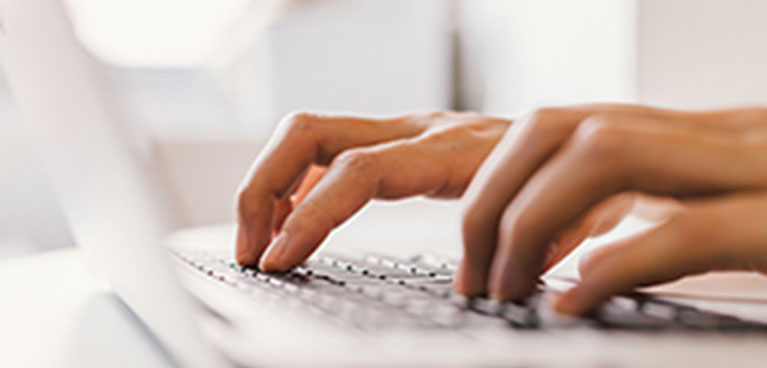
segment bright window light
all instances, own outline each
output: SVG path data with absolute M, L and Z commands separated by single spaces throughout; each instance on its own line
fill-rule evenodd
M 126 66 L 178 67 L 201 65 L 215 54 L 222 38 L 231 32 L 239 17 L 246 11 L 254 0 L 66 0 L 76 24 L 77 31 L 83 42 L 93 53 L 108 62 Z

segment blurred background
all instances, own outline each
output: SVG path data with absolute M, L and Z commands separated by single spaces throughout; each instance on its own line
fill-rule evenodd
M 91 53 L 105 63 L 108 74 L 149 143 L 185 227 L 232 221 L 232 197 L 243 174 L 281 116 L 295 109 L 380 114 L 431 108 L 472 110 L 512 117 L 537 106 L 595 101 L 637 102 L 679 108 L 704 108 L 767 103 L 767 1 L 753 0 L 320 0 L 66 0 L 79 37 Z M 5 84 L 0 73 L 0 258 L 69 246 L 73 243 L 61 210 Z M 457 243 L 457 205 L 408 201 L 417 216 L 441 216 L 455 227 L 440 235 Z M 403 224 L 400 217 L 385 216 L 382 225 L 406 234 L 418 232 L 418 223 Z M 376 205 L 368 211 L 391 212 L 391 205 Z

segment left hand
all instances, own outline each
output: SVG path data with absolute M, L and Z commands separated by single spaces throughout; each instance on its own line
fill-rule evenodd
M 463 225 L 465 253 L 456 282 L 457 291 L 470 295 L 487 293 L 499 300 L 517 299 L 529 295 L 542 271 L 572 250 L 574 241 L 558 241 L 565 233 L 578 238 L 602 226 L 593 221 L 608 218 L 612 225 L 633 207 L 634 198 L 661 204 L 674 210 L 664 212 L 668 219 L 650 231 L 599 249 L 581 264 L 581 282 L 560 297 L 555 307 L 563 312 L 578 314 L 586 312 L 610 296 L 639 286 L 669 281 L 688 275 L 714 270 L 767 270 L 767 112 L 761 108 L 706 112 L 684 112 L 625 105 L 594 105 L 540 110 L 516 121 L 483 164 L 467 190 Z
M 237 261 L 244 265 L 259 265 L 265 271 L 282 271 L 292 268 L 306 260 L 332 230 L 354 214 L 373 198 L 394 199 L 422 195 L 438 198 L 454 198 L 461 195 L 477 169 L 512 122 L 504 119 L 472 113 L 432 111 L 377 118 L 297 112 L 284 118 L 267 147 L 255 162 L 238 195 L 238 210 Z

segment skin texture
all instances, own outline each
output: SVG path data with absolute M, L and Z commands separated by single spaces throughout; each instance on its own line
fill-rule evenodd
M 239 194 L 238 205 L 239 221 L 237 259 L 241 264 L 259 264 L 266 270 L 281 270 L 298 265 L 315 249 L 333 228 L 341 223 L 373 198 L 393 199 L 416 195 L 455 199 L 463 192 L 477 168 L 501 138 L 511 121 L 468 113 L 426 112 L 381 119 L 367 119 L 344 116 L 323 116 L 306 113 L 292 114 L 284 119 L 268 146 L 255 163 Z M 262 257 L 268 244 L 268 252 Z
M 456 290 L 467 295 L 487 295 L 500 300 L 514 300 L 528 296 L 541 273 L 559 261 L 586 238 L 610 230 L 629 212 L 656 221 L 658 225 L 642 234 L 605 246 L 581 260 L 582 282 L 561 296 L 554 307 L 563 312 L 577 314 L 586 312 L 613 294 L 712 270 L 767 270 L 767 110 L 755 108 L 700 112 L 673 111 L 642 106 L 605 104 L 540 109 L 512 121 L 470 113 L 442 112 L 417 113 L 378 119 L 298 113 L 285 117 L 273 139 L 254 164 L 238 195 L 237 261 L 246 265 L 258 264 L 267 271 L 286 270 L 303 262 L 332 230 L 373 198 L 394 199 L 417 195 L 444 198 L 464 197 L 463 230 L 464 256 L 455 283 Z

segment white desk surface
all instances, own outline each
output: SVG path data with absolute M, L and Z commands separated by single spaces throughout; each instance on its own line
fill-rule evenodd
M 0 262 L 0 288 L 4 293 L 0 305 L 0 367 L 164 367 L 169 366 L 163 355 L 141 327 L 135 323 L 135 318 L 86 263 L 80 252 L 73 248 L 64 250 L 16 258 Z M 459 211 L 453 206 L 425 206 L 413 204 L 402 208 L 384 205 L 372 208 L 330 239 L 325 249 L 352 248 L 389 251 L 404 254 L 438 243 L 448 254 L 460 252 L 458 229 Z M 660 290 L 675 292 L 683 291 L 714 296 L 724 293 L 755 299 L 743 307 L 746 314 L 750 314 L 756 319 L 767 321 L 767 277 L 752 275 L 736 275 L 735 279 L 729 276 L 691 279 L 682 284 L 667 286 Z M 231 244 L 232 225 L 197 228 L 179 232 L 171 237 L 171 242 L 210 244 Z M 559 269 L 563 272 L 572 272 L 573 264 L 572 260 Z M 711 302 L 706 305 L 715 309 L 721 302 Z M 628 224 L 621 232 L 631 231 L 634 225 Z M 734 289 L 733 282 L 740 286 Z
M 0 261 L 0 289 L 4 294 L 0 300 L 0 367 L 165 367 L 170 366 L 155 344 L 148 339 L 145 331 L 135 323 L 135 318 L 110 289 L 108 284 L 96 274 L 76 248 L 13 258 Z M 334 236 L 330 246 L 364 245 L 373 249 L 388 245 L 400 245 L 392 251 L 406 251 L 419 248 L 419 244 L 432 244 L 439 241 L 459 245 L 457 235 L 457 209 L 453 206 L 424 206 L 417 203 L 404 207 L 385 205 L 375 206 L 363 216 L 357 216 L 353 224 Z M 179 232 L 172 239 L 186 243 L 231 244 L 231 225 L 196 228 Z M 428 229 L 436 225 L 456 232 L 440 231 L 436 239 Z M 404 212 L 407 218 L 414 221 L 401 220 Z M 455 223 L 447 224 L 445 218 Z M 382 223 L 391 224 L 382 228 Z
M 169 367 L 163 355 L 136 323 L 133 316 L 109 289 L 108 285 L 93 272 L 77 249 L 72 248 L 42 254 L 20 257 L 0 262 L 0 289 L 4 294 L 0 302 L 0 367 Z

